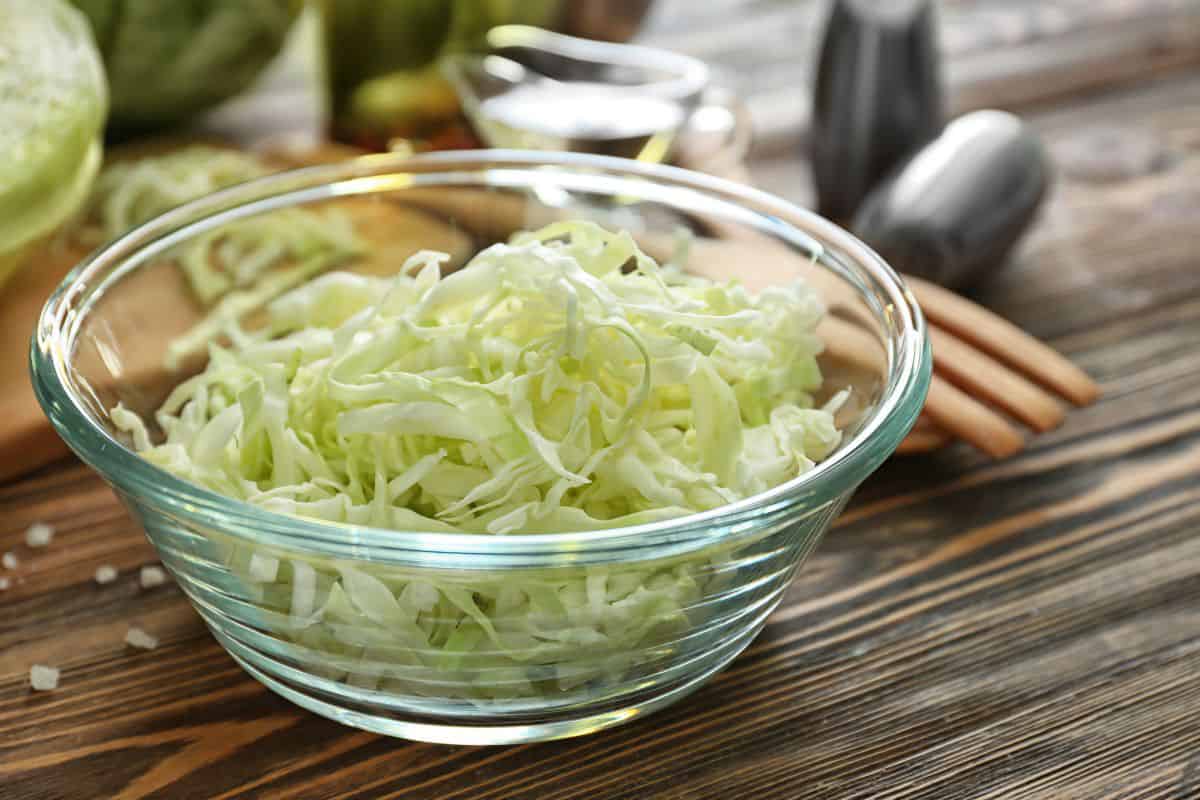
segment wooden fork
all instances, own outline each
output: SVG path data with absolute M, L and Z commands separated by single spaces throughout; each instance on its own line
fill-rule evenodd
M 921 421 L 899 449 L 904 453 L 922 452 L 943 446 L 957 437 L 996 457 L 1005 457 L 1022 450 L 1026 439 L 1005 414 L 1039 433 L 1058 427 L 1066 417 L 1063 400 L 1081 407 L 1095 400 L 1100 390 L 1083 371 L 1052 349 L 986 309 L 947 290 L 917 278 L 905 278 L 927 318 L 934 361 L 934 372 Z M 862 328 L 836 314 L 836 306 L 821 332 L 832 354 L 864 366 L 878 365 L 881 352 L 879 343 Z
M 995 457 L 1006 457 L 1023 449 L 1026 438 L 1010 418 L 1039 433 L 1059 426 L 1067 414 L 1063 401 L 1082 407 L 1094 401 L 1100 392 L 1095 382 L 1068 359 L 1001 317 L 959 295 L 920 278 L 904 276 L 926 317 L 934 360 L 934 372 L 922 419 L 899 449 L 905 453 L 923 452 L 943 446 L 956 437 Z M 800 258 L 771 238 L 718 223 L 711 226 L 717 233 L 731 238 L 694 240 L 689 265 L 716 278 L 729 277 L 730 265 L 739 265 L 738 276 L 752 289 L 795 277 Z M 816 285 L 831 310 L 819 331 L 831 355 L 865 369 L 880 371 L 885 355 L 881 344 L 863 321 L 861 302 L 847 285 L 821 269 L 803 273 Z
M 1099 387 L 1084 371 L 1057 352 L 1008 321 L 953 292 L 910 275 L 906 279 L 928 320 L 935 372 L 925 413 L 940 427 L 998 458 L 1023 449 L 1023 436 L 993 408 L 1000 408 L 1038 433 L 1048 431 L 1060 425 L 1066 413 L 1055 395 L 1079 407 L 1095 402 L 1100 393 Z
M 1003 318 L 954 292 L 913 276 L 903 276 L 926 317 L 934 362 L 934 372 L 922 417 L 897 451 L 903 453 L 928 452 L 960 438 L 995 458 L 1008 457 L 1024 448 L 1025 437 L 1012 419 L 1039 433 L 1054 429 L 1066 418 L 1063 400 L 1078 407 L 1088 405 L 1100 395 L 1099 387 L 1085 372 L 1056 351 Z M 824 322 L 823 339 L 837 355 L 868 366 L 877 366 L 883 353 L 875 338 L 845 318 L 832 315 Z M 683 166 L 749 184 L 750 176 L 743 163 L 720 158 L 721 150 L 688 152 L 684 147 L 678 155 Z M 711 229 L 728 240 L 750 241 L 759 257 L 779 248 L 778 243 L 738 227 L 715 223 Z M 820 286 L 836 313 L 839 286 Z M 757 260 L 756 270 L 764 264 Z

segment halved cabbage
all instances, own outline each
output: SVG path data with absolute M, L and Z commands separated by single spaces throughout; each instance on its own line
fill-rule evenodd
M 125 130 L 167 126 L 181 121 L 246 89 L 282 48 L 292 24 L 303 4 L 295 0 L 73 0 L 74 4 L 88 16 L 103 55 L 112 98 L 112 125 Z
M 20 0 L 0 0 L 0 129 L 0 284 L 17 269 L 30 246 L 56 229 L 84 200 L 101 161 L 101 135 L 107 109 L 107 93 L 102 65 L 85 18 L 62 0 L 31 3 Z

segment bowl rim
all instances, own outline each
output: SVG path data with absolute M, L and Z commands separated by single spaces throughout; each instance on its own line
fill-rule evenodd
M 882 258 L 853 235 L 815 213 L 763 191 L 728 180 L 680 168 L 588 154 L 509 150 L 474 150 L 419 154 L 372 154 L 334 163 L 288 170 L 230 187 L 177 207 L 137 227 L 94 251 L 70 272 L 43 307 L 31 344 L 30 369 L 36 396 L 56 430 L 76 454 L 122 494 L 219 531 L 245 530 L 253 542 L 344 555 L 349 552 L 376 560 L 400 557 L 448 566 L 463 554 L 517 558 L 525 565 L 529 557 L 569 558 L 574 563 L 666 556 L 737 537 L 807 500 L 818 499 L 813 511 L 853 489 L 893 452 L 918 417 L 930 381 L 931 359 L 924 321 L 914 296 Z M 298 517 L 267 510 L 186 481 L 147 461 L 113 436 L 85 410 L 82 394 L 71 377 L 71 347 L 84 317 L 74 306 L 95 280 L 141 250 L 197 222 L 256 205 L 300 187 L 325 187 L 332 197 L 351 193 L 337 186 L 357 181 L 362 194 L 369 193 L 373 178 L 409 170 L 459 172 L 506 168 L 538 170 L 597 171 L 611 177 L 665 182 L 750 211 L 802 238 L 813 238 L 864 271 L 887 300 L 883 313 L 900 329 L 890 342 L 891 364 L 881 397 L 860 429 L 827 459 L 793 480 L 739 501 L 695 514 L 637 525 L 590 530 L 504 535 L 397 530 Z

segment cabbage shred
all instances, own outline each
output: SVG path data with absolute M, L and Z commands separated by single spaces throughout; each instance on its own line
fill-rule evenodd
M 268 510 L 325 520 L 403 530 L 503 534 L 608 528 L 680 516 L 734 502 L 794 478 L 831 453 L 841 440 L 833 419 L 840 398 L 815 408 L 812 393 L 820 386 L 818 322 L 824 310 L 818 295 L 801 281 L 752 295 L 737 283 L 720 284 L 653 261 L 629 236 L 579 221 L 555 224 L 487 248 L 460 271 L 441 276 L 446 255 L 422 250 L 391 280 L 331 272 L 270 302 L 265 326 L 252 332 L 233 327 L 227 344 L 211 344 L 207 369 L 177 386 L 154 417 L 158 444 L 141 418 L 119 406 L 111 416 L 146 459 L 186 479 Z
M 156 216 L 182 204 L 218 190 L 268 174 L 268 170 L 255 158 L 245 153 L 196 144 L 163 154 L 118 161 L 108 165 L 102 170 L 93 187 L 89 215 L 100 227 L 105 237 L 111 239 Z
M 218 301 L 255 292 L 250 288 L 262 283 L 268 271 L 284 265 L 282 272 L 297 279 L 283 282 L 287 289 L 363 249 L 348 216 L 337 209 L 316 210 L 289 208 L 240 220 L 193 238 L 173 252 L 197 300 L 204 306 L 217 305 L 212 319 L 227 317 Z M 87 214 L 105 240 L 114 238 L 168 210 L 218 190 L 269 174 L 270 169 L 256 157 L 242 152 L 196 144 L 158 155 L 119 161 L 107 166 L 96 179 Z M 278 294 L 278 290 L 257 301 L 258 305 Z M 212 330 L 207 326 L 202 332 L 211 336 Z M 280 279 L 262 284 L 270 287 Z

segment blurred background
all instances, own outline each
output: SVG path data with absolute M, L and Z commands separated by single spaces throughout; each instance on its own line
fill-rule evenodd
M 993 106 L 1018 111 L 1046 108 L 1057 100 L 1145 80 L 1200 64 L 1200 0 L 937 0 L 938 35 L 949 114 Z M 830 0 L 646 0 L 618 3 L 632 16 L 645 6 L 644 20 L 633 28 L 633 41 L 695 56 L 712 67 L 712 83 L 732 89 L 747 107 L 753 123 L 751 170 L 756 184 L 796 201 L 811 203 L 813 198 L 807 163 L 796 156 L 805 143 L 811 111 L 811 83 Z M 287 50 L 257 81 L 252 90 L 211 113 L 202 123 L 205 130 L 242 137 L 323 130 L 319 66 L 311 57 L 320 47 L 313 13 L 294 29 Z M 586 36 L 613 31 L 613 27 L 594 23 L 574 30 Z M 861 3 L 879 10 L 913 4 L 907 0 Z M 1122 157 L 1120 136 L 1109 136 L 1116 159 Z M 590 5 L 588 0 L 571 0 L 578 6 Z

